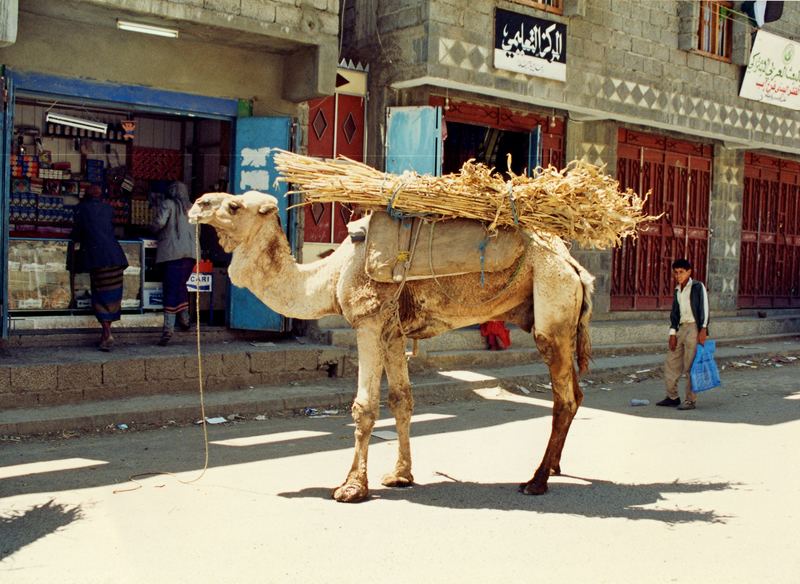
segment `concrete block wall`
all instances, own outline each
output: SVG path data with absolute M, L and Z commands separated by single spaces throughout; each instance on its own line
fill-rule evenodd
M 709 257 L 707 281 L 710 309 L 718 314 L 736 310 L 739 276 L 742 205 L 744 178 L 744 150 L 726 148 L 718 143 L 714 149 L 712 193 L 709 226 L 711 231 L 709 241 Z
M 58 362 L 22 363 L 0 367 L 0 409 L 68 404 L 86 401 L 155 394 L 193 391 L 197 389 L 198 367 L 196 355 L 96 358 L 72 362 Z M 318 347 L 320 348 L 211 352 L 203 354 L 202 370 L 207 391 L 245 388 L 258 385 L 272 385 L 301 380 L 324 379 L 330 375 L 341 376 L 354 374 L 356 368 L 348 366 L 348 350 L 335 347 Z
M 254 115 L 294 115 L 298 102 L 334 93 L 338 57 L 339 0 L 86 0 L 74 9 L 64 9 L 62 0 L 39 0 L 19 5 L 17 42 L 0 49 L 0 63 L 17 70 L 88 79 L 111 83 L 139 85 L 208 96 L 252 100 Z M 114 19 L 118 13 L 127 18 L 177 28 L 180 32 L 179 39 L 166 39 L 115 30 Z
M 459 86 L 484 98 L 503 99 L 561 109 L 698 136 L 734 141 L 752 148 L 776 149 L 788 154 L 800 154 L 796 136 L 800 134 L 800 121 L 794 111 L 737 97 L 742 69 L 738 64 L 719 61 L 696 52 L 696 2 L 692 0 L 593 0 L 567 16 L 553 15 L 519 3 L 502 0 L 428 0 L 424 2 L 357 0 L 349 4 L 355 15 L 369 8 L 377 12 L 372 27 L 356 27 L 343 31 L 345 54 L 371 64 L 371 95 L 378 124 L 384 107 L 402 100 L 393 84 L 404 86 L 426 77 L 440 80 L 443 86 Z M 493 64 L 494 8 L 505 9 L 567 24 L 567 78 L 566 83 L 495 69 Z M 800 3 L 786 3 L 782 19 L 763 28 L 785 36 L 800 27 Z M 737 23 L 735 62 L 742 62 L 750 28 L 742 22 Z M 380 140 L 371 140 L 375 154 L 380 152 Z
M 431 93 L 447 93 L 451 98 L 555 114 L 567 118 L 566 159 L 583 158 L 593 163 L 606 164 L 610 174 L 616 174 L 617 129 L 623 127 L 714 145 L 714 157 L 711 199 L 708 280 L 712 308 L 717 315 L 735 312 L 737 305 L 744 151 L 757 150 L 789 160 L 800 160 L 800 116 L 792 110 L 737 97 L 750 49 L 752 26 L 741 15 L 735 15 L 732 63 L 726 63 L 696 52 L 700 4 L 694 0 L 572 0 L 564 4 L 564 16 L 555 15 L 509 0 L 429 0 L 418 2 L 399 0 L 355 0 L 349 3 L 350 17 L 363 26 L 344 25 L 344 54 L 370 64 L 370 132 L 368 162 L 381 169 L 384 108 L 395 105 L 425 105 Z M 498 7 L 567 25 L 567 79 L 564 83 L 493 68 L 494 12 Z M 611 251 L 573 249 L 575 256 L 596 276 L 595 315 L 614 319 L 610 306 Z M 787 37 L 800 27 L 800 2 L 786 2 L 781 20 L 764 26 L 764 30 Z M 354 16 L 361 10 L 370 9 L 377 17 L 369 21 Z M 734 2 L 734 9 L 739 12 L 742 2 Z
M 616 176 L 617 152 L 617 124 L 607 121 L 581 121 L 570 119 L 567 124 L 566 137 L 566 160 L 583 160 L 601 166 L 605 166 L 606 172 L 612 176 Z M 574 244 L 572 254 L 595 278 L 593 301 L 594 313 L 599 316 L 609 311 L 610 306 L 612 251 L 607 250 L 583 249 Z
M 339 0 L 84 0 L 83 4 L 93 4 L 100 7 L 121 9 L 130 12 L 204 24 L 213 24 L 220 27 L 239 30 L 279 36 L 313 45 L 321 43 L 326 35 L 337 38 L 339 30 Z

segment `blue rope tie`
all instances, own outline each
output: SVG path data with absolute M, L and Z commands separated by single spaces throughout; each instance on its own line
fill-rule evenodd
M 392 218 L 396 220 L 400 220 L 404 218 L 405 214 L 401 211 L 394 209 L 394 203 L 395 199 L 401 191 L 403 189 L 404 183 L 400 183 L 395 187 L 386 209 L 388 215 Z
M 512 184 L 509 183 L 508 190 L 510 205 L 511 210 L 515 225 L 519 225 L 519 222 L 515 202 L 512 193 Z
M 484 276 L 485 272 L 484 270 L 485 264 L 485 254 L 486 248 L 488 244 L 488 237 L 481 241 L 478 247 L 480 254 L 480 285 L 483 289 L 485 280 Z

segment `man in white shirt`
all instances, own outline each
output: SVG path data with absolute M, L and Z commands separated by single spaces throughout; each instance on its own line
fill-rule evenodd
M 704 344 L 707 336 L 709 314 L 707 292 L 703 282 L 691 279 L 692 267 L 688 260 L 683 258 L 673 261 L 672 272 L 676 285 L 670 317 L 669 348 L 665 364 L 664 377 L 666 387 L 667 397 L 656 405 L 675 407 L 680 410 L 695 410 L 697 394 L 692 391 L 691 380 L 689 373 L 695 355 L 697 343 Z M 685 374 L 687 379 L 685 398 L 681 403 L 677 388 L 680 377 Z

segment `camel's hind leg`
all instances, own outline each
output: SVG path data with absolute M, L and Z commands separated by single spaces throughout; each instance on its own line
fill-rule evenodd
M 352 416 L 355 423 L 355 449 L 353 462 L 345 482 L 332 493 L 333 498 L 340 502 L 356 502 L 366 499 L 369 495 L 367 473 L 368 448 L 372 430 L 379 414 L 380 384 L 383 371 L 384 349 L 381 342 L 381 328 L 378 321 L 361 323 L 356 330 L 359 362 L 357 394 L 352 407 Z
M 548 285 L 540 287 L 534 285 L 534 331 L 536 344 L 549 368 L 554 401 L 551 434 L 543 459 L 531 480 L 520 485 L 520 492 L 537 495 L 546 493 L 548 479 L 551 474 L 560 474 L 560 458 L 571 423 L 583 399 L 583 394 L 578 384 L 578 378 L 573 361 L 576 345 L 576 333 L 580 314 L 583 291 L 575 273 L 570 270 L 551 275 L 553 279 L 545 279 Z
M 383 486 L 398 487 L 404 487 L 413 484 L 413 476 L 411 472 L 410 435 L 410 420 L 413 410 L 414 402 L 409 379 L 408 366 L 405 354 L 405 337 L 399 334 L 394 336 L 388 341 L 385 365 L 389 388 L 388 397 L 389 406 L 395 418 L 398 437 L 398 458 L 393 472 L 385 475 L 382 480 Z

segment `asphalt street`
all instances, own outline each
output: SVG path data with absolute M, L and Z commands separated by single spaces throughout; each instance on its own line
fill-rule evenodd
M 697 410 L 683 412 L 651 405 L 664 395 L 659 378 L 587 384 L 585 401 L 574 422 L 562 459 L 563 476 L 551 478 L 549 493 L 537 498 L 516 493 L 517 483 L 529 479 L 544 450 L 550 427 L 550 395 L 535 386 L 512 393 L 498 388 L 483 390 L 471 400 L 419 406 L 412 425 L 415 487 L 387 490 L 379 478 L 392 468 L 397 445 L 389 433 L 372 439 L 369 463 L 373 498 L 359 505 L 336 504 L 328 493 L 343 480 L 352 459 L 352 427 L 349 415 L 266 419 L 210 427 L 209 467 L 203 475 L 203 430 L 198 426 L 80 436 L 72 439 L 0 441 L 0 583 L 254 582 L 497 582 L 506 581 L 595 582 L 797 582 L 800 571 L 800 505 L 800 366 L 788 363 L 777 366 L 723 370 L 723 387 L 701 395 Z M 129 476 L 153 471 L 171 472 L 130 483 Z M 648 406 L 630 407 L 632 398 L 651 400 Z M 381 421 L 377 431 L 392 431 L 391 423 Z

